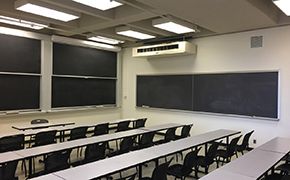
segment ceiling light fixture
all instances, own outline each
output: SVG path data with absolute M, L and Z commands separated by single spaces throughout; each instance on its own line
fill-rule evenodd
M 76 19 L 80 17 L 80 14 L 66 10 L 58 8 L 59 7 L 52 6 L 43 2 L 41 2 L 33 0 L 19 0 L 15 2 L 15 8 L 22 11 L 38 15 L 54 19 L 66 22 Z
M 288 16 L 290 16 L 290 1 L 288 0 L 273 0 L 273 3 L 279 8 Z
M 23 27 L 28 28 L 39 30 L 44 28 L 49 26 L 47 26 L 47 25 L 35 23 L 33 22 L 23 20 L 9 17 L 4 16 L 0 16 L 0 22 L 3 23 L 13 25 L 19 26 Z
M 191 32 L 196 32 L 196 29 L 192 28 L 190 28 L 192 25 L 188 23 L 182 22 L 184 23 L 178 23 L 167 19 L 161 18 L 157 19 L 155 19 L 152 21 L 152 25 L 157 28 L 161 29 L 178 34 L 190 33 Z M 188 25 L 183 25 L 186 24 Z
M 94 37 L 90 37 L 87 39 L 94 41 L 101 42 L 109 44 L 111 44 L 115 45 L 120 43 L 124 43 L 124 41 L 114 39 L 101 36 L 92 36 Z
M 130 29 L 130 27 L 125 26 L 121 26 L 123 27 L 116 28 L 116 32 L 117 34 L 126 36 L 142 40 L 148 39 L 155 38 L 155 36 L 140 32 L 139 32 L 135 30 Z
M 123 5 L 122 3 L 117 2 L 113 0 L 72 0 L 74 1 L 91 7 L 99 9 L 104 11 L 110 9 Z

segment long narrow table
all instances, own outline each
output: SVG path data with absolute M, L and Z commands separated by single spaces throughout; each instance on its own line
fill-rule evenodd
M 55 175 L 64 179 L 70 180 L 89 179 L 102 177 L 131 167 L 139 166 L 139 172 L 142 176 L 142 164 L 150 161 L 158 159 L 162 157 L 182 151 L 211 142 L 216 140 L 235 135 L 241 132 L 238 131 L 225 130 L 218 130 L 186 138 L 159 145 L 144 149 L 131 152 L 117 156 L 94 162 L 83 165 L 76 167 L 53 173 Z
M 261 178 L 264 174 L 270 170 L 286 156 L 290 151 L 290 138 L 282 138 L 278 137 L 271 140 L 251 151 L 239 158 L 234 160 L 231 162 L 203 177 L 202 180 L 216 180 L 215 174 L 220 174 L 226 171 L 227 172 L 233 174 L 245 176 L 251 178 L 257 179 Z M 228 178 L 224 177 L 223 180 L 233 180 L 230 176 Z
M 46 123 L 36 124 L 20 123 L 13 126 L 12 127 L 12 128 L 23 131 L 30 129 L 46 128 L 50 127 L 63 126 L 76 124 L 73 122 L 60 122 L 58 123 Z
M 246 176 L 236 173 L 234 173 L 222 170 L 218 170 L 220 171 L 214 171 L 210 173 L 210 177 L 209 175 L 204 176 L 202 179 L 203 180 L 256 180 L 256 178 L 254 178 Z M 45 180 L 44 178 L 43 180 Z

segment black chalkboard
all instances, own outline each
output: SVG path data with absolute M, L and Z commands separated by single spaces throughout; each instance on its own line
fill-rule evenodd
M 35 73 L 39 74 L 40 73 L 41 55 L 41 45 L 40 40 L 30 39 L 26 38 L 7 35 L 0 34 L 0 55 L 1 53 L 0 60 L 0 72 L 12 72 L 31 73 Z
M 169 109 L 177 109 L 204 112 L 218 113 L 240 115 L 262 117 L 277 119 L 278 117 L 278 72 L 259 72 L 255 73 L 236 73 L 214 74 L 177 75 L 142 76 L 137 76 L 137 106 L 141 107 L 144 106 Z
M 5 75 L 0 75 L 0 82 L 1 86 L 0 91 L 0 110 L 11 110 L 32 109 L 39 109 L 40 89 L 40 78 L 39 76 L 35 76 Z
M 137 76 L 137 106 L 147 106 L 161 108 L 175 109 L 184 110 L 192 110 L 192 75 L 165 75 L 163 76 Z
M 196 111 L 220 113 L 253 116 L 262 117 L 277 118 L 278 100 L 278 72 L 268 72 L 266 73 L 242 73 L 220 74 L 194 75 L 194 106 L 193 110 Z
M 76 46 L 56 43 L 53 43 L 53 73 L 60 75 L 73 75 L 86 76 L 109 77 L 116 77 L 117 67 L 117 53 L 108 51 Z
M 53 77 L 52 98 L 52 108 L 61 107 L 84 106 L 97 105 L 116 104 L 116 80 L 106 79 L 93 79 L 77 78 L 73 78 Z

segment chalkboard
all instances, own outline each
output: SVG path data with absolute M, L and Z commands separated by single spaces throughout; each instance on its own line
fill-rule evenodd
M 60 75 L 73 75 L 86 76 L 109 77 L 116 77 L 117 67 L 117 53 L 108 51 L 76 46 L 56 43 L 53 43 L 53 73 Z
M 30 39 L 26 38 L 0 34 L 0 55 L 1 53 L 0 60 L 0 72 L 8 72 L 35 73 L 39 74 L 40 73 L 41 55 L 41 44 L 40 40 Z
M 77 78 L 73 78 L 53 77 L 52 98 L 52 108 L 61 107 L 84 106 L 113 104 L 116 104 L 116 80 L 106 79 L 93 79 Z
M 161 108 L 175 109 L 184 110 L 192 110 L 192 75 L 165 75 L 163 76 L 137 76 L 137 106 L 147 106 Z
M 159 108 L 187 110 L 193 111 L 240 115 L 262 117 L 276 119 L 278 118 L 278 72 L 258 72 L 256 73 L 235 73 L 213 74 L 174 75 L 142 76 L 137 76 L 137 106 L 142 107 L 146 106 Z
M 1 111 L 6 110 L 11 110 L 32 109 L 39 109 L 40 87 L 40 77 L 38 76 L 30 76 L 10 75 L 0 75 L 0 82 L 1 86 L 0 91 L 0 109 Z
M 194 106 L 193 110 L 196 111 L 220 113 L 253 116 L 262 117 L 277 118 L 277 114 L 278 105 L 277 107 L 278 93 L 278 72 L 270 72 L 266 73 L 242 73 L 220 74 L 194 75 Z

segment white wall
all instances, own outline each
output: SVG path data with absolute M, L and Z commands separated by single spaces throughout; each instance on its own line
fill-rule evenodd
M 253 138 L 257 139 L 257 146 L 275 136 L 286 136 L 290 137 L 290 92 L 290 26 L 268 29 L 239 33 L 194 39 L 193 41 L 198 47 L 197 55 L 191 56 L 172 57 L 150 60 L 138 58 L 132 58 L 131 52 L 131 48 L 125 49 L 123 55 L 123 90 L 122 117 L 134 117 L 145 116 L 149 119 L 148 124 L 156 124 L 166 122 L 193 122 L 194 126 L 192 134 L 196 134 L 211 130 L 222 128 L 226 128 L 240 130 L 244 133 L 254 129 Z M 187 112 L 150 109 L 135 108 L 136 96 L 136 74 L 173 74 L 196 73 L 230 72 L 243 71 L 263 71 L 267 70 L 280 70 L 280 121 L 277 122 L 247 118 L 241 118 L 209 115 L 197 114 L 191 112 Z M 261 34 L 264 38 L 262 48 L 250 48 L 250 36 L 260 36 Z

